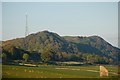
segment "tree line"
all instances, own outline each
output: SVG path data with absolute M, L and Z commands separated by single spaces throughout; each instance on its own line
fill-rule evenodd
M 21 56 L 21 60 L 25 61 L 26 62 L 30 61 L 31 60 L 35 61 L 33 62 L 38 62 L 49 63 L 51 61 L 64 61 L 62 62 L 67 61 L 71 61 L 84 62 L 86 64 L 112 64 L 113 60 L 110 58 L 105 57 L 96 55 L 93 53 L 92 54 L 88 53 L 81 53 L 71 54 L 64 52 L 59 52 L 55 50 L 47 48 L 48 49 L 46 49 L 41 53 L 40 53 L 37 55 L 35 55 L 36 54 L 31 52 L 29 53 L 23 53 Z M 7 56 L 9 56 L 5 53 L 2 53 L 1 56 L 3 60 L 3 63 L 8 61 L 7 58 L 8 60 Z M 34 55 L 34 59 L 33 58 Z M 15 60 L 14 58 L 13 60 Z

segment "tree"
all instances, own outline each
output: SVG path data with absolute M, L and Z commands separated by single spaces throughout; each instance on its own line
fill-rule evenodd
M 60 61 L 63 59 L 62 52 L 57 52 L 57 60 Z
M 70 54 L 69 53 L 68 60 L 73 61 L 79 61 L 79 56 L 78 58 L 77 54 Z
M 45 52 L 41 54 L 41 57 L 42 61 L 46 63 L 50 61 L 51 57 L 50 59 L 50 54 L 46 52 Z
M 113 61 L 110 57 L 109 62 L 110 65 L 111 63 L 112 65 Z
M 68 61 L 68 54 L 65 52 L 61 52 L 62 59 L 60 60 L 63 61 Z
M 29 58 L 29 55 L 26 53 L 23 54 L 23 60 L 24 58 L 25 62 L 27 62 Z
M 7 59 L 7 55 L 4 53 L 1 54 L 1 55 L 3 62 L 4 63 L 5 63 Z
M 42 54 L 41 52 L 41 60 L 46 63 L 50 61 L 51 57 L 49 51 L 46 50 L 46 52 L 45 50 Z

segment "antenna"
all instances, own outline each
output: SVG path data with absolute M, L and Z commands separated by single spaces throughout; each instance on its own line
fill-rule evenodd
M 25 16 L 26 20 L 25 29 L 25 37 L 28 35 L 28 19 L 27 21 L 28 16 L 26 12 Z M 26 39 L 24 39 L 24 45 L 26 51 L 27 49 L 27 44 Z
M 27 12 L 25 16 L 26 18 L 26 23 L 25 34 L 25 38 L 28 34 L 28 23 L 27 19 L 28 17 Z

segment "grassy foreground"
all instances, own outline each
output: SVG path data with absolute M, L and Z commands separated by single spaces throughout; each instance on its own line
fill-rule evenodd
M 7 65 L 3 65 L 2 68 L 3 71 L 2 72 L 3 76 L 1 77 L 6 78 L 99 78 L 99 66 L 61 66 L 45 65 L 41 65 L 38 67 L 29 67 L 21 66 Z M 117 71 L 117 67 L 115 66 L 106 66 L 107 70 L 108 68 L 109 73 L 109 77 L 113 77 L 117 75 L 116 73 Z

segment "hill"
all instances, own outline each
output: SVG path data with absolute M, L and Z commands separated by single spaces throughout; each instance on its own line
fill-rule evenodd
M 113 46 L 107 42 L 102 38 L 98 36 L 83 37 L 77 36 L 60 36 L 56 33 L 51 32 L 47 31 L 43 31 L 37 33 L 28 35 L 27 37 L 14 39 L 2 42 L 2 54 L 3 52 L 6 56 L 5 60 L 7 60 L 7 62 L 13 60 L 23 60 L 22 56 L 23 56 L 24 53 L 27 53 L 29 56 L 29 60 L 40 61 L 46 61 L 44 62 L 51 61 L 80 61 L 88 63 L 117 63 L 118 57 L 117 55 L 120 50 L 120 49 L 117 48 Z

